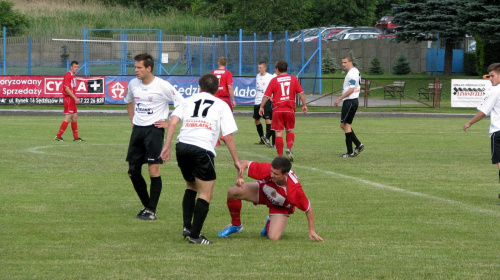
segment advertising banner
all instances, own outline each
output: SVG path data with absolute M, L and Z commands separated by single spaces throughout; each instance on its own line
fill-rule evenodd
M 492 86 L 490 81 L 486 79 L 452 79 L 451 84 L 451 107 L 458 107 L 475 108 L 479 106 L 484 99 L 489 90 Z
M 0 76 L 0 104 L 63 104 L 62 86 L 63 80 L 63 76 Z M 77 86 L 75 94 L 81 100 L 82 104 L 104 104 L 105 99 L 104 90 L 105 77 L 100 76 L 94 77 L 76 77 Z
M 128 84 L 135 76 L 106 76 L 106 95 L 105 100 L 106 104 L 125 104 L 124 99 Z M 255 78 L 235 77 L 233 80 L 233 88 L 237 105 L 253 105 L 256 92 L 255 87 Z M 188 97 L 194 94 L 198 93 L 198 76 L 157 76 L 171 83 L 184 97 Z

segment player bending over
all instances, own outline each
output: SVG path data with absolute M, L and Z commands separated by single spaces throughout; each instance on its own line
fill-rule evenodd
M 271 164 L 248 161 L 240 161 L 242 169 L 248 169 L 247 173 L 249 177 L 259 180 L 258 182 L 244 183 L 243 179 L 239 179 L 236 186 L 229 188 L 227 196 L 227 204 L 231 218 L 231 223 L 218 233 L 218 237 L 227 237 L 233 233 L 241 232 L 243 228 L 240 217 L 242 205 L 241 200 L 251 201 L 254 205 L 263 204 L 269 208 L 269 216 L 264 227 L 261 232 L 261 236 L 266 236 L 271 240 L 279 240 L 283 234 L 287 221 L 288 216 L 294 213 L 295 207 L 305 212 L 308 221 L 309 229 L 309 239 L 313 241 L 324 241 L 315 231 L 313 209 L 309 200 L 306 196 L 297 177 L 291 170 L 291 164 L 290 160 L 282 156 L 278 156 L 273 160 Z

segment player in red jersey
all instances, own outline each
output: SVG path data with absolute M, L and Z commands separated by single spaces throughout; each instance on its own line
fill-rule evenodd
M 303 90 L 296 77 L 287 74 L 288 67 L 287 62 L 283 60 L 279 60 L 275 65 L 275 71 L 277 76 L 271 80 L 267 88 L 261 103 L 259 113 L 262 117 L 264 114 L 264 106 L 270 98 L 272 101 L 273 109 L 272 120 L 273 118 L 272 128 L 275 132 L 275 143 L 278 156 L 282 156 L 284 144 L 283 137 L 283 130 L 286 129 L 286 154 L 289 160 L 293 163 L 293 156 L 292 149 L 295 137 L 294 133 L 295 121 L 295 97 L 297 93 L 302 103 L 302 114 L 307 113 L 307 108 L 305 95 L 303 94 Z
M 74 74 L 78 71 L 79 67 L 79 63 L 76 61 L 72 61 L 70 64 L 70 70 L 64 75 L 63 80 L 63 88 L 62 92 L 63 96 L 64 111 L 65 117 L 55 138 L 56 141 L 63 141 L 62 135 L 65 131 L 70 122 L 73 133 L 73 141 L 84 141 L 78 136 L 77 113 L 77 104 L 81 103 L 80 99 L 76 96 L 75 92 L 76 86 L 76 82 Z
M 241 167 L 248 170 L 248 176 L 259 181 L 245 184 L 242 178 L 238 179 L 237 186 L 229 187 L 227 198 L 227 203 L 232 222 L 217 235 L 220 237 L 226 237 L 233 233 L 241 232 L 243 228 L 240 216 L 242 205 L 241 200 L 251 201 L 254 205 L 263 204 L 269 208 L 269 217 L 264 228 L 261 230 L 261 236 L 266 236 L 271 240 L 279 240 L 283 234 L 287 221 L 288 216 L 294 213 L 295 207 L 305 212 L 308 221 L 309 231 L 309 239 L 313 241 L 324 241 L 315 231 L 313 209 L 309 200 L 306 196 L 298 179 L 295 174 L 291 171 L 291 162 L 286 158 L 282 156 L 275 158 L 271 164 L 248 161 L 241 161 Z
M 218 68 L 210 72 L 217 77 L 219 81 L 219 85 L 218 90 L 215 96 L 221 99 L 229 105 L 232 112 L 234 106 L 235 108 L 236 104 L 234 94 L 232 74 L 229 70 L 226 69 L 227 63 L 227 57 L 220 57 L 218 60 Z M 219 139 L 216 144 L 217 146 L 221 145 Z M 219 138 L 224 141 L 224 137 L 222 136 Z

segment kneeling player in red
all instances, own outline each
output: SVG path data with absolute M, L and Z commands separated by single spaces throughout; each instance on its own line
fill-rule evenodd
M 306 196 L 299 181 L 295 174 L 291 170 L 291 164 L 290 160 L 282 156 L 274 158 L 271 164 L 248 161 L 242 161 L 240 162 L 243 169 L 247 169 L 248 176 L 259 181 L 250 183 L 244 183 L 243 180 L 239 180 L 236 186 L 229 188 L 227 198 L 227 204 L 232 219 L 231 223 L 222 230 L 218 235 L 220 237 L 226 237 L 233 233 L 241 232 L 243 228 L 240 217 L 242 205 L 241 200 L 251 201 L 254 205 L 263 204 L 269 208 L 269 216 L 264 227 L 261 232 L 261 236 L 266 236 L 272 240 L 279 240 L 284 232 L 288 216 L 294 213 L 295 207 L 305 212 L 309 227 L 309 239 L 313 241 L 324 241 L 315 231 L 313 209 L 309 200 Z

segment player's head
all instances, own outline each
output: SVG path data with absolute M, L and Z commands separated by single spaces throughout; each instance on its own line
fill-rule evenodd
M 224 68 L 227 64 L 227 58 L 225 57 L 220 57 L 218 60 L 218 65 L 220 66 L 224 66 Z
M 153 70 L 154 66 L 154 60 L 152 56 L 146 53 L 142 53 L 144 54 L 139 54 L 134 57 L 135 63 L 135 71 L 137 78 L 142 80 L 143 79 L 151 74 Z
M 342 65 L 345 70 L 350 70 L 353 66 L 353 59 L 351 55 L 352 54 L 346 54 L 342 59 Z
M 286 73 L 288 69 L 288 65 L 286 61 L 284 60 L 280 60 L 275 63 L 275 67 L 276 71 L 282 73 Z
M 272 161 L 271 166 L 271 179 L 276 183 L 280 185 L 282 185 L 286 184 L 286 178 L 291 169 L 292 164 L 288 158 L 282 156 L 278 156 Z
M 258 65 L 258 71 L 261 75 L 265 74 L 267 69 L 267 65 L 266 62 L 259 62 Z
M 78 61 L 71 61 L 70 66 L 70 70 L 73 74 L 77 72 L 79 68 L 79 64 Z
M 210 73 L 209 74 L 205 74 L 200 77 L 199 79 L 199 83 L 200 91 L 205 92 L 207 92 L 213 94 L 217 93 L 219 84 L 218 78 L 214 75 Z
M 496 85 L 500 84 L 500 63 L 493 63 L 487 68 L 489 79 L 491 82 L 493 86 L 498 86 Z

